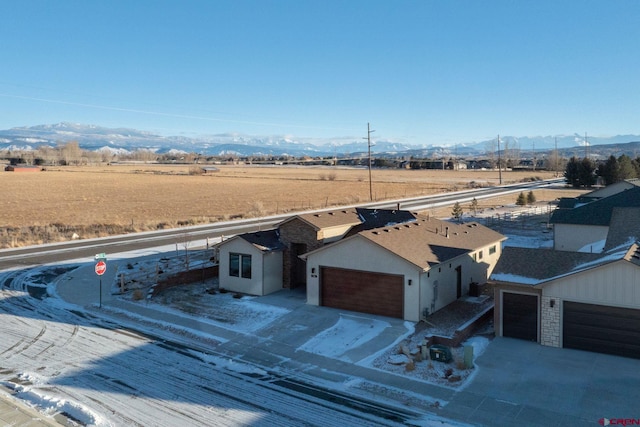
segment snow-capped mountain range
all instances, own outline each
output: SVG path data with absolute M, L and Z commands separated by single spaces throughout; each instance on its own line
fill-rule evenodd
M 195 153 L 211 156 L 237 155 L 242 156 L 335 156 L 356 155 L 368 152 L 367 142 L 361 138 L 350 137 L 330 139 L 296 138 L 281 136 L 254 136 L 239 134 L 222 134 L 196 137 L 166 136 L 128 128 L 112 128 L 63 122 L 59 124 L 18 127 L 0 131 L 0 150 L 31 150 L 43 145 L 54 146 L 76 140 L 82 149 L 91 151 L 108 150 L 116 154 L 131 152 L 144 149 L 159 153 Z M 496 139 L 467 144 L 445 145 L 414 145 L 390 140 L 376 139 L 371 147 L 371 152 L 379 156 L 390 155 L 411 155 L 419 157 L 438 157 L 454 155 L 462 157 L 481 156 L 496 149 Z M 582 156 L 584 152 L 578 148 L 586 146 L 584 135 L 574 135 L 527 137 L 501 137 L 501 149 L 517 147 L 522 153 L 550 151 L 557 146 L 561 154 Z M 607 151 L 615 151 L 635 157 L 640 144 L 640 135 L 619 135 L 611 137 L 587 137 L 590 152 L 595 154 L 598 146 L 607 146 Z

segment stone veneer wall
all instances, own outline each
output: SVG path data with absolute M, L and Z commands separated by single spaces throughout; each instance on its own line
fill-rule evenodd
M 561 347 L 560 340 L 560 310 L 561 300 L 558 298 L 546 296 L 541 296 L 541 339 L 540 341 L 542 345 L 556 347 Z M 551 301 L 554 301 L 554 306 L 551 308 Z
M 307 253 L 322 246 L 322 231 L 318 232 L 309 225 L 298 219 L 294 219 L 279 226 L 280 239 L 285 246 L 283 257 L 283 288 L 292 288 L 291 277 L 291 272 L 294 262 L 293 258 L 295 255 L 291 253 L 292 244 L 296 243 L 305 244 L 307 247 Z

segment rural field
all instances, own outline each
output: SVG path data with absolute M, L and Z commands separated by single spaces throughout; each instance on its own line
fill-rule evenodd
M 175 227 L 227 220 L 253 217 L 335 206 L 365 203 L 370 199 L 368 169 L 342 167 L 221 165 L 216 173 L 194 174 L 194 165 L 137 164 L 84 167 L 53 167 L 41 172 L 0 172 L 0 248 L 68 240 L 74 233 L 83 238 Z M 498 184 L 498 171 L 473 171 L 372 169 L 372 193 L 375 201 L 412 197 Z M 502 171 L 504 184 L 539 178 L 553 178 L 553 173 L 544 171 L 528 172 Z M 538 201 L 553 200 L 561 196 L 572 196 L 580 192 L 568 189 L 559 191 L 542 190 L 534 192 Z M 480 201 L 480 207 L 515 203 L 515 196 L 510 200 Z

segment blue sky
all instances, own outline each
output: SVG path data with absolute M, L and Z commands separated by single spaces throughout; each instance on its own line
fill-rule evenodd
M 451 144 L 480 141 L 500 135 L 524 136 L 578 134 L 601 136 L 640 133 L 640 0 L 566 1 L 306 1 L 214 1 L 137 1 L 5 0 L 0 3 L 0 59 L 0 129 L 65 121 L 112 127 L 129 127 L 163 134 L 192 136 L 233 132 L 254 135 L 288 135 L 299 138 L 363 138 L 369 121 L 375 137 L 415 144 Z

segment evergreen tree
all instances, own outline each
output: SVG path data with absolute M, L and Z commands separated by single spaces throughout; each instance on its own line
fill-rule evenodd
M 599 166 L 598 171 L 598 175 L 602 177 L 605 185 L 609 185 L 614 183 L 618 181 L 618 171 L 619 167 L 618 160 L 612 154 L 606 161 Z
M 631 158 L 626 155 L 622 154 L 618 159 L 618 180 L 620 181 L 637 177 L 637 175 L 631 159 Z
M 474 214 L 475 215 L 477 214 L 478 208 L 478 202 L 476 198 L 474 197 L 471 202 L 471 203 L 470 207 Z
M 526 200 L 527 204 L 531 204 L 530 205 L 536 202 L 536 198 L 533 192 L 534 191 L 530 191 L 527 195 Z
M 595 164 L 591 159 L 584 157 L 580 163 L 579 172 L 579 178 L 580 186 L 589 187 L 593 186 L 596 182 L 595 169 Z
M 522 192 L 521 192 L 518 197 L 516 201 L 516 205 L 521 206 L 525 206 L 527 202 L 527 200 L 525 194 Z
M 565 179 L 568 184 L 575 188 L 580 188 L 579 173 L 579 163 L 578 159 L 574 156 L 569 161 L 566 166 L 564 174 Z
M 455 202 L 455 203 L 453 206 L 452 212 L 452 216 L 457 220 L 460 221 L 461 218 L 463 214 L 463 209 L 459 202 Z

